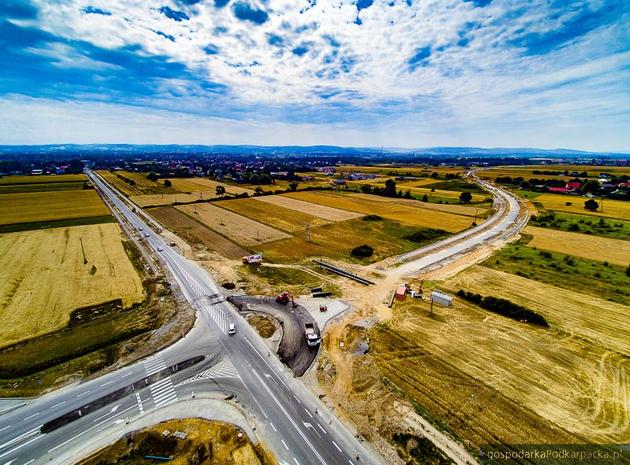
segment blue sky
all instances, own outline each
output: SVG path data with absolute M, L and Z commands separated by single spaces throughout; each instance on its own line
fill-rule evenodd
M 186 143 L 321 144 L 414 147 L 445 145 L 497 147 L 518 146 L 630 151 L 630 2 L 623 0 L 143 0 L 4 0 L 0 5 L 0 143 Z

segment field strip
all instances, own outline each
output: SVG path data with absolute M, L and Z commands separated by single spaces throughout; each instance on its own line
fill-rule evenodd
M 534 237 L 528 244 L 528 246 L 583 258 L 591 260 L 604 261 L 623 266 L 630 264 L 630 241 L 601 237 L 579 233 L 554 230 L 553 229 L 528 226 L 523 233 L 530 234 Z
M 264 196 L 256 197 L 253 199 L 263 202 L 309 214 L 317 217 L 336 222 L 357 218 L 364 216 L 362 213 L 354 212 L 331 207 L 319 204 L 283 196 Z
M 606 199 L 605 200 L 595 199 L 600 205 L 600 209 L 596 211 L 592 211 L 584 209 L 584 203 L 589 198 L 578 196 L 545 193 L 535 198 L 534 202 L 542 204 L 545 209 L 579 214 L 621 219 L 630 221 L 630 202 L 626 201 Z
M 254 192 L 253 190 L 237 186 L 227 184 L 203 178 L 170 178 L 173 188 L 183 193 L 207 192 L 214 191 L 216 197 L 216 186 L 223 186 L 228 194 L 239 194 L 246 193 L 252 196 Z
M 205 204 L 198 204 L 178 206 L 176 208 L 194 218 L 212 230 L 226 237 L 236 243 L 248 246 L 270 242 L 282 239 L 287 239 L 292 237 L 291 235 L 228 210 L 207 203 Z
M 353 197 L 362 198 L 368 200 L 398 204 L 414 207 L 445 212 L 460 215 L 474 217 L 484 217 L 488 215 L 490 209 L 485 207 L 478 207 L 453 204 L 443 204 L 424 202 L 417 200 L 385 197 L 371 194 L 355 193 L 349 195 Z

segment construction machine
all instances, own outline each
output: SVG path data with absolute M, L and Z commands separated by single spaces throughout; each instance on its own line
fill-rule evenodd
M 293 309 L 294 308 L 298 305 L 295 304 L 293 295 L 286 291 L 285 291 L 276 296 L 276 303 L 285 304 L 285 305 L 290 301 L 292 305 Z

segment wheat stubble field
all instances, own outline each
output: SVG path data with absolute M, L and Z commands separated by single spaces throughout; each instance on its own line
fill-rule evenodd
M 70 314 L 75 309 L 99 304 L 116 299 L 122 299 L 124 307 L 128 307 L 144 299 L 142 281 L 131 263 L 123 246 L 120 228 L 115 224 L 92 225 L 19 232 L 0 235 L 0 318 L 3 322 L 3 330 L 0 334 L 0 346 L 5 346 L 61 329 L 68 323 Z M 81 241 L 88 262 L 84 263 Z

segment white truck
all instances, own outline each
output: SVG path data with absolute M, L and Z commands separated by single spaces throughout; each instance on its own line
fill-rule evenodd
M 262 254 L 253 254 L 255 255 L 250 255 L 242 257 L 242 263 L 245 264 L 258 264 L 262 263 L 263 259 Z
M 305 323 L 305 336 L 308 346 L 313 347 L 317 346 L 321 342 L 321 338 L 319 332 L 314 323 Z

